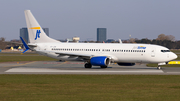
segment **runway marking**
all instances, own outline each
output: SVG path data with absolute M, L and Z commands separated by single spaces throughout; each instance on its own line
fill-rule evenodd
M 93 70 L 65 70 L 51 69 L 43 68 L 45 69 L 39 68 L 26 68 L 21 67 L 17 68 L 13 68 L 6 71 L 4 72 L 34 72 L 32 73 L 39 72 L 54 72 L 69 73 L 140 73 L 138 72 L 143 73 L 153 73 L 151 72 L 156 73 L 165 73 L 161 70 L 147 70 L 133 71 L 116 71 L 102 70 L 95 70 L 97 71 Z

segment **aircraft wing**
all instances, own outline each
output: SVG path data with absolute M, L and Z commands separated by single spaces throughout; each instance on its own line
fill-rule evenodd
M 71 53 L 63 52 L 55 52 L 55 54 L 59 54 L 59 58 L 61 56 L 65 56 L 76 57 L 84 59 L 89 59 L 95 55 L 80 54 Z
M 104 55 L 100 55 L 86 54 L 75 53 L 61 52 L 55 52 L 55 54 L 58 54 L 58 57 L 65 56 L 69 56 L 69 58 L 78 57 L 76 58 L 87 60 L 91 59 L 93 57 L 100 56 L 104 56 L 108 57 L 113 60 L 117 59 L 116 58 L 116 57 L 103 54 Z M 46 52 L 48 52 L 48 51 L 43 51 Z M 51 52 L 53 51 L 49 51 L 50 52 Z M 40 51 L 42 52 L 44 52 L 42 51 Z
M 77 57 L 80 59 L 88 60 L 92 58 L 93 57 L 100 56 L 104 56 L 108 57 L 113 60 L 116 60 L 116 57 L 103 54 L 104 55 L 95 55 L 81 54 L 70 53 L 64 52 L 55 52 L 55 54 L 59 54 L 59 57 L 62 56 Z

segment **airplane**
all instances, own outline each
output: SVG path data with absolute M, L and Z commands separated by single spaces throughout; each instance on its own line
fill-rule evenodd
M 84 66 L 86 68 L 92 68 L 92 66 L 99 66 L 102 68 L 106 68 L 112 63 L 116 63 L 121 66 L 132 66 L 136 64 L 134 63 L 158 63 L 158 65 L 157 69 L 161 69 L 160 65 L 164 65 L 168 63 L 168 62 L 177 58 L 177 55 L 169 50 L 168 48 L 162 46 L 150 44 L 141 44 L 121 43 L 122 44 L 116 43 L 63 43 L 47 36 L 33 15 L 30 10 L 25 10 L 25 16 L 28 32 L 29 38 L 29 42 L 27 45 L 21 36 L 20 38 L 26 49 L 26 50 L 21 53 L 25 53 L 29 49 L 38 53 L 39 54 L 43 55 L 60 60 L 75 61 L 82 61 L 85 63 Z

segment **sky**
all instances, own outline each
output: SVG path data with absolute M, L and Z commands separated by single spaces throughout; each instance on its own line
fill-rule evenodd
M 20 28 L 26 27 L 25 17 L 24 10 L 31 10 L 32 13 L 41 26 L 45 28 L 49 28 L 49 34 L 51 38 L 58 39 L 62 39 L 71 38 L 76 36 L 80 37 L 80 41 L 88 41 L 92 40 L 96 41 L 97 28 L 107 28 L 107 39 L 116 39 L 114 40 L 123 39 L 129 39 L 129 35 L 131 35 L 131 38 L 135 38 L 142 39 L 142 38 L 155 39 L 157 38 L 159 34 L 171 35 L 175 36 L 175 40 L 180 40 L 180 0 L 0 0 L 0 37 L 5 37 L 7 41 L 14 39 L 19 39 L 20 32 Z

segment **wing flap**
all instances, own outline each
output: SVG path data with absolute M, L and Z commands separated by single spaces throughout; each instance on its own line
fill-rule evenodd
M 70 58 L 75 57 L 81 58 L 84 59 L 90 59 L 93 55 L 82 54 L 70 53 L 59 52 L 55 52 L 55 54 L 59 54 L 59 56 L 57 57 L 64 56 L 69 56 Z

